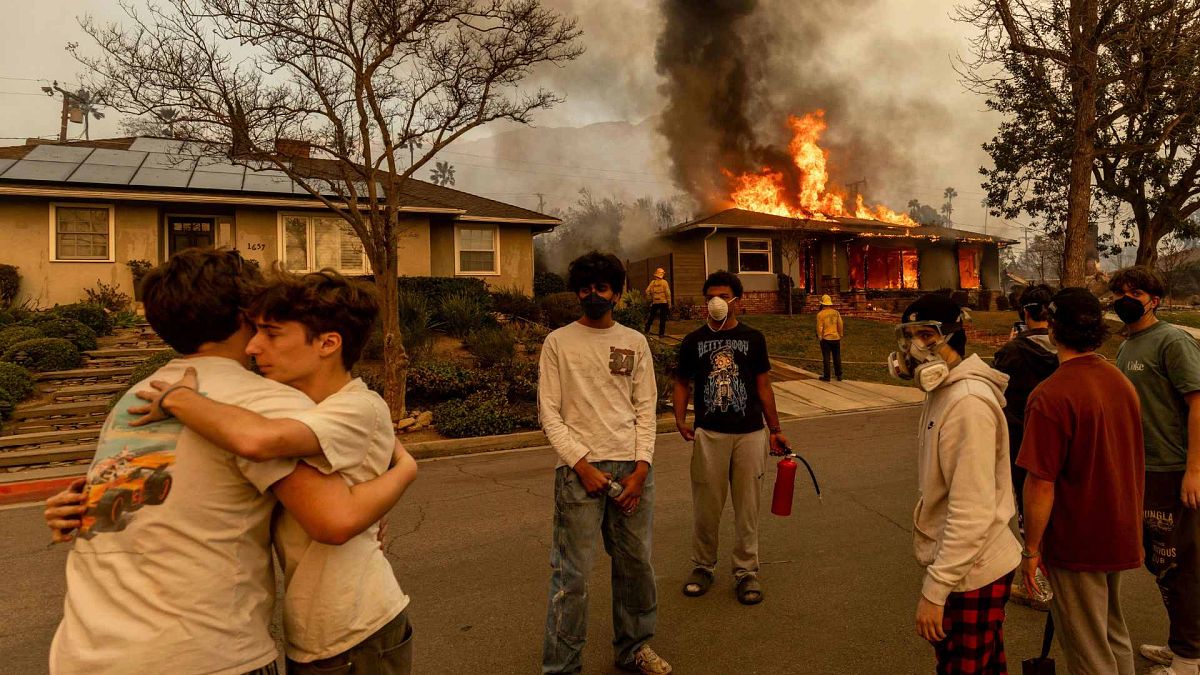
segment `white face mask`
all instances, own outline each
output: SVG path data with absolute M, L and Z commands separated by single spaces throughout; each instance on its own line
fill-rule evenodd
M 939 358 L 920 364 L 914 371 L 914 379 L 918 388 L 926 392 L 931 392 L 944 382 L 950 373 L 949 365 L 943 360 Z
M 710 317 L 716 321 L 725 321 L 729 314 L 729 303 L 720 297 L 712 297 L 707 304 L 707 311 Z

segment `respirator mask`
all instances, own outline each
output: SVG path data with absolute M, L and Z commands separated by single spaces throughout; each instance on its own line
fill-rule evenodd
M 711 320 L 721 322 L 720 328 L 716 329 L 718 331 L 723 329 L 730 315 L 730 303 L 718 296 L 714 296 L 708 300 L 706 308 L 709 316 Z
M 904 380 L 913 380 L 922 391 L 929 392 L 935 389 L 949 376 L 950 366 L 939 354 L 940 349 L 947 345 L 949 336 L 943 333 L 943 326 L 941 321 L 917 321 L 899 324 L 895 330 L 898 349 L 889 354 L 887 362 L 890 376 Z

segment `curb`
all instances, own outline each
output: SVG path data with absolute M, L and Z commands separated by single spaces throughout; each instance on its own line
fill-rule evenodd
M 73 482 L 85 474 L 77 475 L 4 484 L 0 484 L 0 506 L 32 502 L 41 502 L 65 489 Z
M 405 446 L 409 453 L 418 460 L 470 455 L 491 452 L 536 447 L 549 446 L 549 441 L 541 430 L 511 434 L 421 442 Z M 677 431 L 673 418 L 660 418 L 657 423 L 656 433 L 660 434 Z

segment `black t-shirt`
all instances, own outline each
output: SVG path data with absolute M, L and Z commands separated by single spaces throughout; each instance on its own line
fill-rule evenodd
M 770 371 L 770 366 L 765 339 L 762 333 L 740 322 L 734 328 L 715 332 L 705 325 L 686 336 L 680 347 L 677 377 L 692 382 L 694 392 L 695 426 L 719 433 L 741 434 L 757 431 L 763 427 L 763 409 L 756 385 L 757 376 Z

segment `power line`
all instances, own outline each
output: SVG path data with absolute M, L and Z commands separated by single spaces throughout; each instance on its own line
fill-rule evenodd
M 573 165 L 569 165 L 507 158 L 466 153 L 450 150 L 441 150 L 437 154 L 447 154 L 521 164 L 578 170 L 596 171 L 629 174 L 633 175 L 656 176 L 661 175 L 653 172 L 646 172 Z
M 0 95 L 16 95 L 35 96 L 46 97 L 46 94 L 42 93 L 26 92 L 0 91 Z

